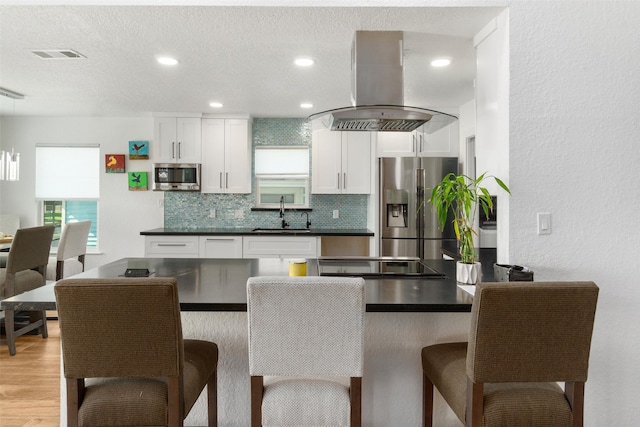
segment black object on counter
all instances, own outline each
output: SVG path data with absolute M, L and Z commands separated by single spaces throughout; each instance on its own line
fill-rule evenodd
M 524 267 L 516 265 L 512 265 L 500 264 L 494 263 L 494 277 L 495 281 L 499 282 L 518 281 L 533 281 L 533 272 L 529 270 Z
M 124 276 L 127 277 L 148 277 L 154 272 L 150 272 L 149 269 L 145 268 L 129 268 L 125 270 Z

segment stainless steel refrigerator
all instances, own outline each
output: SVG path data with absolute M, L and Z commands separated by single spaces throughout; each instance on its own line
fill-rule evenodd
M 439 228 L 436 215 L 428 201 L 432 188 L 439 183 L 446 174 L 458 172 L 458 158 L 414 157 L 405 157 L 401 158 L 379 158 L 380 176 L 379 187 L 380 203 L 380 240 L 381 256 L 404 257 L 409 256 L 424 259 L 441 259 L 443 243 L 455 247 L 456 243 L 453 228 L 449 220 L 444 230 Z

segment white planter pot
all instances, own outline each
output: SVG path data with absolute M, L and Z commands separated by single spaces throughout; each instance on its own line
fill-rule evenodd
M 480 281 L 481 277 L 481 263 L 477 262 L 473 264 L 468 264 L 458 261 L 456 271 L 456 278 L 457 282 L 468 284 L 475 284 Z

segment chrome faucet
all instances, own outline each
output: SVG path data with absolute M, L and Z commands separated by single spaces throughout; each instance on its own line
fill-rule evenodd
M 301 216 L 304 215 L 306 215 L 306 228 L 308 229 L 310 227 L 311 223 L 309 219 L 309 215 L 308 212 L 303 212 L 302 211 Z
M 280 211 L 281 225 L 283 229 L 290 225 L 285 221 L 284 215 L 285 213 L 284 206 L 284 197 L 285 196 L 281 195 L 280 200 Z

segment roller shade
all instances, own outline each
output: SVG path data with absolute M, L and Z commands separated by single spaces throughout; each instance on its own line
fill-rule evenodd
M 36 146 L 36 198 L 47 200 L 99 199 L 100 150 L 98 145 L 92 146 Z
M 276 147 L 262 148 L 256 147 L 255 152 L 255 173 L 257 176 L 272 175 L 285 175 L 308 176 L 309 172 L 309 151 L 307 147 L 299 148 L 280 148 Z

